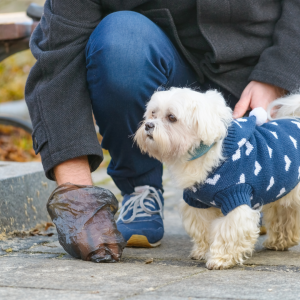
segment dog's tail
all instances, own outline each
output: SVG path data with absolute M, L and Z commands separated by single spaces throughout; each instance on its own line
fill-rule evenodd
M 269 106 L 267 111 L 269 120 L 272 120 L 284 118 L 300 118 L 300 90 L 295 93 L 290 94 L 286 96 L 280 98 L 272 102 Z

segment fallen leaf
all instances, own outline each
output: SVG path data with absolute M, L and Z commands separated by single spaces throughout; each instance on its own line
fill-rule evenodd
M 40 230 L 38 229 L 34 229 L 30 231 L 30 235 L 32 236 L 35 236 L 40 234 Z
M 31 135 L 23 130 L 23 129 L 11 126 L 4 125 L 0 125 L 0 160 L 5 161 L 14 161 L 18 162 L 35 161 L 40 161 L 40 156 L 35 154 L 32 148 L 32 142 Z
M 54 227 L 54 224 L 51 222 L 47 222 L 45 225 L 45 230 L 46 232 L 49 228 L 50 227 Z
M 54 235 L 54 233 L 45 233 L 40 235 L 45 236 L 49 236 L 50 237 Z
M 146 260 L 145 263 L 145 264 L 149 264 L 153 262 L 153 258 L 150 258 Z
M 5 250 L 8 254 L 9 253 L 13 251 L 13 249 L 11 248 L 9 248 Z

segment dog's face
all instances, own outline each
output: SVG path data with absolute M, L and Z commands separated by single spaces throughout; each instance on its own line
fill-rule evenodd
M 223 97 L 217 91 L 209 91 L 205 93 L 200 93 L 187 88 L 171 88 L 171 90 L 155 92 L 147 106 L 143 121 L 135 136 L 135 140 L 142 151 L 163 162 L 170 163 L 182 157 L 186 157 L 190 151 L 199 146 L 202 141 L 205 145 L 210 145 L 219 139 L 225 137 L 229 121 L 232 117 L 231 109 L 227 107 Z

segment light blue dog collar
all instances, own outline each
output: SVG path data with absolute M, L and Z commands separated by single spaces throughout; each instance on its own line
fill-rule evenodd
M 209 146 L 204 144 L 201 142 L 199 146 L 193 151 L 193 153 L 189 151 L 188 153 L 192 156 L 189 160 L 190 161 L 194 160 L 202 156 L 208 152 L 214 145 L 216 143 L 213 143 L 213 144 Z

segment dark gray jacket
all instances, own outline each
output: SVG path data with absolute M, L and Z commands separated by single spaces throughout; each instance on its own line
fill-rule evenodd
M 85 47 L 90 35 L 103 17 L 112 12 L 124 10 L 133 10 L 141 13 L 159 25 L 177 45 L 198 74 L 199 81 L 203 81 L 203 74 L 235 95 L 238 98 L 249 81 L 253 80 L 270 83 L 290 91 L 300 88 L 300 0 L 197 0 L 198 26 L 213 50 L 200 58 L 183 47 L 178 37 L 172 16 L 176 11 L 180 10 L 180 5 L 168 1 L 167 10 L 164 0 L 160 0 L 162 9 L 152 9 L 150 0 L 47 0 L 41 22 L 33 34 L 30 46 L 37 61 L 30 74 L 26 88 L 26 98 L 34 128 L 33 137 L 35 151 L 41 153 L 44 168 L 48 177 L 53 179 L 52 171 L 53 167 L 71 158 L 88 155 L 92 172 L 96 169 L 102 160 L 102 151 L 97 139 L 92 118 L 91 103 L 86 81 Z

